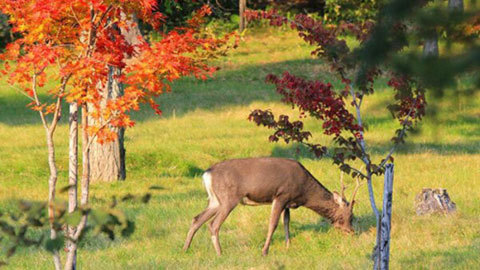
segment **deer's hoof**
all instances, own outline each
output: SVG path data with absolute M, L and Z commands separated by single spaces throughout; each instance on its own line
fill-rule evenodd
M 268 254 L 268 249 L 266 250 L 262 250 L 262 256 L 267 256 Z

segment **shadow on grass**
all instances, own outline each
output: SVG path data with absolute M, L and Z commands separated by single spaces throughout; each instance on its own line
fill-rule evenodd
M 334 78 L 326 66 L 316 59 L 300 59 L 275 63 L 244 66 L 236 69 L 221 70 L 212 78 L 205 81 L 198 80 L 188 77 L 172 83 L 172 92 L 161 95 L 158 99 L 164 118 L 180 117 L 196 109 L 215 110 L 230 106 L 248 105 L 255 101 L 271 102 L 280 100 L 280 96 L 275 93 L 273 85 L 265 83 L 265 77 L 271 73 L 280 75 L 287 70 L 293 73 L 309 78 L 330 81 Z M 0 94 L 0 122 L 9 125 L 20 125 L 41 124 L 37 113 L 25 107 L 30 101 L 19 93 L 14 93 L 12 89 L 10 93 Z M 137 121 L 146 121 L 157 116 L 147 106 L 143 106 L 141 111 L 133 112 L 133 118 Z M 65 103 L 63 107 L 63 119 L 62 123 L 66 123 L 68 108 Z M 43 93 L 39 93 L 40 100 L 47 100 L 48 96 Z M 333 84 L 340 86 L 338 80 L 333 80 Z
M 354 216 L 353 225 L 355 232 L 356 235 L 361 234 L 366 232 L 370 230 L 371 229 L 376 227 L 376 219 L 374 214 L 372 213 L 371 213 L 359 216 Z
M 160 225 L 153 228 L 149 226 L 143 226 L 140 222 L 145 222 L 145 218 L 152 218 L 158 215 L 163 215 L 168 216 L 169 211 L 175 212 L 178 209 L 171 209 L 156 203 L 145 206 L 144 203 L 136 202 L 134 203 L 121 203 L 118 208 L 126 213 L 127 216 L 133 218 L 135 225 L 135 230 L 131 237 L 133 238 L 144 237 L 164 237 L 168 236 L 168 231 L 164 226 Z M 80 245 L 80 248 L 92 251 L 105 249 L 111 247 L 123 245 L 125 242 L 131 239 L 119 236 L 116 240 L 112 241 L 104 234 L 97 235 L 91 231 L 88 231 Z M 187 192 L 166 193 L 160 194 L 153 194 L 152 201 L 160 202 L 164 203 L 169 202 L 176 205 L 179 202 L 195 199 L 201 199 L 205 197 L 205 194 L 199 190 L 192 190 Z M 97 200 L 106 203 L 110 200 L 98 198 Z
M 445 156 L 463 154 L 480 154 L 480 140 L 473 140 L 475 141 L 452 143 L 422 143 L 408 142 L 398 147 L 397 148 L 394 154 L 404 154 L 402 155 L 412 154 L 433 153 Z M 276 157 L 290 158 L 298 160 L 299 159 L 317 159 L 306 146 L 298 144 L 283 145 L 279 144 L 274 147 L 271 153 L 271 156 Z M 386 155 L 392 147 L 392 143 L 382 143 L 378 144 L 371 144 L 368 147 L 371 154 Z
M 158 177 L 184 177 L 193 178 L 201 176 L 206 168 L 203 169 L 199 167 L 194 163 L 186 160 L 174 153 L 168 151 L 156 150 L 156 151 L 136 153 L 133 153 L 128 156 L 128 160 L 127 169 L 137 171 L 156 172 Z
M 10 126 L 23 125 L 34 125 L 36 124 L 41 125 L 41 120 L 39 116 L 38 112 L 31 110 L 27 105 L 32 101 L 19 93 L 15 92 L 8 95 L 4 93 L 0 93 L 0 123 L 2 123 Z M 47 95 L 43 94 L 39 94 L 39 99 L 43 101 L 49 100 Z M 65 103 L 62 107 L 63 112 L 68 112 L 68 107 Z M 0 91 L 8 91 L 3 89 Z M 15 90 L 7 90 L 12 92 Z
M 462 262 L 469 266 L 469 262 L 476 261 L 478 262 L 480 251 L 480 242 L 476 242 L 468 246 L 460 247 L 453 247 L 449 249 L 445 250 L 421 251 L 416 251 L 399 260 L 403 268 L 408 269 L 420 265 L 425 265 L 425 267 L 432 266 L 432 262 L 435 262 L 435 265 L 439 266 L 443 269 L 455 269 L 459 268 L 463 269 Z
M 295 228 L 295 230 L 293 230 L 293 236 L 297 236 L 296 235 L 295 231 L 299 232 L 306 231 L 312 231 L 318 233 L 325 233 L 329 231 L 329 230 L 334 228 L 330 222 L 323 218 L 321 218 L 319 222 L 306 224 L 297 222 L 292 222 L 292 224 Z
M 320 218 L 319 222 L 306 224 L 292 221 L 291 223 L 295 229 L 292 234 L 294 237 L 298 232 L 305 231 L 312 231 L 318 233 L 326 233 L 332 229 L 334 229 L 333 225 L 325 218 Z M 355 216 L 353 221 L 353 225 L 356 235 L 361 234 L 370 230 L 370 229 L 375 227 L 375 216 L 372 214 L 366 214 L 368 215 Z M 297 233 L 294 232 L 297 231 Z

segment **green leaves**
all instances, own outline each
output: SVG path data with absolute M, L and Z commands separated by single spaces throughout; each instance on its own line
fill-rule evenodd
M 77 209 L 73 212 L 66 215 L 65 218 L 65 223 L 68 225 L 73 226 L 77 226 L 80 222 L 83 214 L 82 211 L 81 211 Z
M 77 242 L 81 241 L 87 231 L 92 231 L 94 235 L 106 234 L 109 239 L 114 240 L 117 236 L 128 237 L 134 233 L 135 229 L 135 224 L 132 218 L 128 216 L 121 210 L 117 208 L 118 204 L 117 200 L 114 196 L 111 203 L 107 204 L 107 208 L 98 208 L 94 209 L 89 206 L 81 207 L 70 213 L 67 212 L 66 203 L 57 203 L 51 206 L 55 209 L 55 216 L 52 224 L 47 215 L 47 204 L 42 202 L 38 202 L 22 200 L 18 202 L 18 208 L 8 213 L 0 213 L 0 246 L 4 247 L 2 252 L 8 257 L 12 257 L 19 248 L 32 246 L 40 248 L 52 253 L 61 250 L 64 246 L 67 238 L 72 241 Z M 146 193 L 142 195 L 127 194 L 120 197 L 120 202 L 144 203 L 148 203 L 152 197 L 151 193 Z M 88 225 L 78 234 L 78 238 L 66 235 L 66 226 L 78 228 L 86 217 L 88 217 Z M 57 231 L 57 237 L 52 240 L 50 236 L 50 228 L 53 226 Z M 7 263 L 0 261 L 0 267 Z M 65 192 L 69 187 L 64 188 Z
M 59 251 L 64 245 L 64 238 L 62 237 L 58 237 L 54 239 L 47 239 L 44 244 L 45 251 L 46 250 L 50 252 L 53 253 L 56 251 Z

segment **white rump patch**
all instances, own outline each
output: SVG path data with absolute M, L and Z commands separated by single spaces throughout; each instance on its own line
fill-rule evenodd
M 207 193 L 208 193 L 209 205 L 208 207 L 211 208 L 217 207 L 219 204 L 219 203 L 218 199 L 213 190 L 212 183 L 212 176 L 210 172 L 205 172 L 202 177 L 203 177 L 203 182 L 205 186 Z

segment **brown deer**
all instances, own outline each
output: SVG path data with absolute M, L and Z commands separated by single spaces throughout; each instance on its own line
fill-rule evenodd
M 218 236 L 220 227 L 230 213 L 238 204 L 251 205 L 272 204 L 271 216 L 266 241 L 262 251 L 263 255 L 267 255 L 272 236 L 277 226 L 281 213 L 284 212 L 284 225 L 287 248 L 290 240 L 289 230 L 290 208 L 306 207 L 331 221 L 336 228 L 348 233 L 354 233 L 352 225 L 354 198 L 359 186 L 358 180 L 350 204 L 344 197 L 345 188 L 342 180 L 342 195 L 328 190 L 307 170 L 297 161 L 288 159 L 268 158 L 252 158 L 228 160 L 214 165 L 205 171 L 203 175 L 203 180 L 208 196 L 208 205 L 206 209 L 194 218 L 183 248 L 186 252 L 196 231 L 206 222 L 213 217 L 212 221 L 208 226 L 212 236 L 212 241 L 217 254 L 221 256 L 221 249 Z

